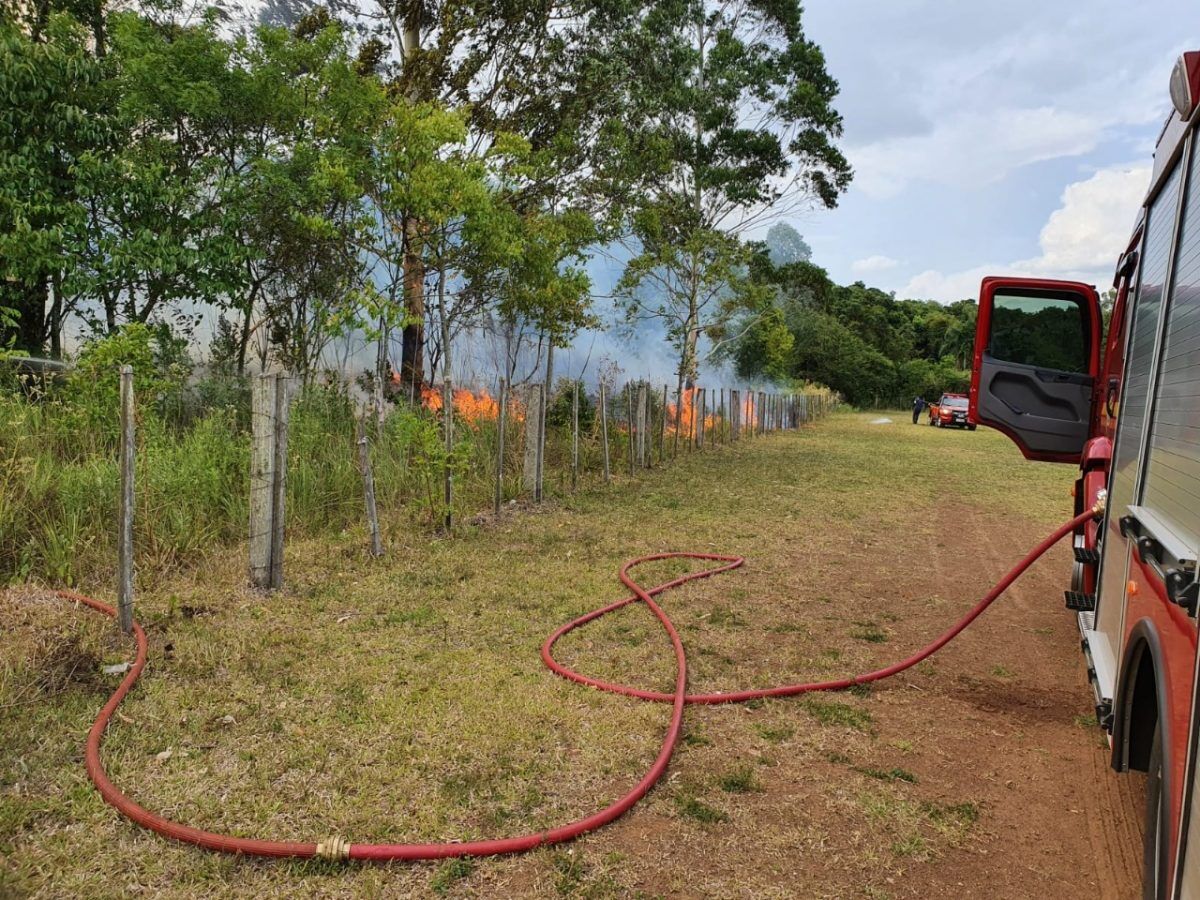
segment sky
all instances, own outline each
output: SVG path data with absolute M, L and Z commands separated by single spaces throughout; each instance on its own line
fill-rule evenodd
M 989 4 L 935 0 L 807 0 L 804 30 L 825 52 L 828 69 L 842 87 L 836 104 L 846 128 L 840 145 L 856 170 L 852 185 L 834 210 L 807 211 L 788 220 L 808 240 L 817 262 L 840 284 L 859 280 L 906 297 L 951 301 L 974 296 L 985 273 L 1077 278 L 1107 288 L 1148 184 L 1154 144 L 1169 110 L 1169 71 L 1182 50 L 1200 48 L 1200 6 L 1184 0 L 1150 0 L 1146 2 L 1015 0 Z

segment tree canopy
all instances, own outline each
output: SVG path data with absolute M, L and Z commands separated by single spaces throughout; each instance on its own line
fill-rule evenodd
M 759 306 L 742 313 L 743 335 L 726 350 L 739 376 L 750 378 L 790 379 L 820 382 L 838 391 L 852 404 L 868 406 L 907 404 L 916 395 L 932 398 L 944 391 L 964 390 L 969 381 L 969 355 L 973 345 L 976 305 L 969 299 L 945 306 L 931 301 L 897 299 L 891 294 L 858 282 L 845 286 L 834 284 L 822 268 L 805 261 L 776 266 L 764 246 L 754 261 L 751 278 L 770 289 L 758 293 Z
M 631 251 L 615 293 L 631 325 L 658 320 L 676 357 L 681 388 L 712 361 L 726 360 L 743 378 L 822 381 L 859 404 L 891 403 L 961 385 L 974 328 L 974 305 L 904 300 L 864 284 L 834 285 L 787 217 L 792 210 L 833 206 L 853 174 L 841 150 L 836 85 L 819 47 L 805 33 L 798 1 L 696 0 L 470 2 L 334 2 L 330 7 L 280 0 L 263 11 L 284 20 L 232 35 L 216 10 L 184 17 L 167 1 L 132 9 L 100 0 L 45 0 L 0 16 L 0 179 L 0 345 L 59 355 L 64 324 L 71 317 L 93 335 L 140 323 L 188 336 L 201 316 L 217 319 L 211 358 L 234 371 L 272 359 L 304 375 L 315 371 L 328 347 L 351 336 L 378 343 L 376 377 L 391 372 L 390 335 L 402 332 L 401 367 L 413 384 L 451 369 L 453 343 L 476 328 L 559 347 L 596 322 L 585 260 L 596 247 L 619 240 Z M 771 223 L 764 245 L 749 239 Z

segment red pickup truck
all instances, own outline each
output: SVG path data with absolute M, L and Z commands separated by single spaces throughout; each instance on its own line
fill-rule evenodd
M 968 413 L 969 399 L 966 394 L 946 393 L 941 396 L 938 402 L 929 405 L 929 425 L 935 427 L 964 427 L 971 431 L 975 430 L 976 425 L 968 421 Z

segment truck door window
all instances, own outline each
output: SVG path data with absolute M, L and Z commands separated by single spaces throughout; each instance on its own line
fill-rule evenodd
M 1042 295 L 1018 295 L 998 292 L 993 305 L 990 355 L 996 360 L 1067 372 L 1088 372 L 1088 357 L 1084 312 L 1077 299 Z
M 1100 570 L 1096 617 L 1097 629 L 1111 637 L 1113 657 L 1118 657 L 1121 649 L 1127 554 L 1126 542 L 1119 533 L 1118 522 L 1134 499 L 1134 487 L 1145 421 L 1147 397 L 1162 291 L 1172 247 L 1182 166 L 1177 164 L 1148 210 L 1141 252 L 1140 271 L 1136 293 L 1129 296 L 1128 331 L 1116 437 L 1109 480 L 1109 514 L 1106 521 L 1105 547 Z
M 1142 504 L 1163 518 L 1194 550 L 1200 541 L 1200 183 L 1200 157 L 1193 159 L 1166 308 L 1166 319 L 1150 421 L 1147 452 L 1142 483 Z
M 1139 286 L 1134 301 L 1122 391 L 1117 441 L 1114 454 L 1110 493 L 1110 505 L 1118 518 L 1134 500 L 1134 477 L 1141 450 L 1141 440 L 1146 421 L 1147 397 L 1165 279 L 1174 235 L 1175 217 L 1182 166 L 1177 166 L 1149 210 Z

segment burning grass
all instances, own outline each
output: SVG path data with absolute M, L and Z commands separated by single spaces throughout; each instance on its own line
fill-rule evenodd
M 691 686 L 700 689 L 764 686 L 800 676 L 856 671 L 910 649 L 951 609 L 919 589 L 920 578 L 874 578 L 936 543 L 933 500 L 910 487 L 937 452 L 939 481 L 965 503 L 975 489 L 1000 509 L 1034 501 L 1030 525 L 1047 525 L 1066 501 L 1071 474 L 1060 468 L 1022 469 L 1016 452 L 998 435 L 867 429 L 864 417 L 841 415 L 820 426 L 686 459 L 610 491 L 586 490 L 556 506 L 447 539 L 400 531 L 388 557 L 371 561 L 357 529 L 288 545 L 288 590 L 266 598 L 244 589 L 241 553 L 216 553 L 198 571 L 166 578 L 137 601 L 153 645 L 148 673 L 123 709 L 104 751 L 111 774 L 138 802 L 190 824 L 248 835 L 312 840 L 337 832 L 353 841 L 453 839 L 517 834 L 591 812 L 628 789 L 654 758 L 668 709 L 581 688 L 546 673 L 536 649 L 553 626 L 620 594 L 612 573 L 634 553 L 673 549 L 746 553 L 746 569 L 690 585 L 662 599 L 690 647 Z M 354 866 L 238 860 L 166 842 L 129 825 L 98 799 L 80 765 L 83 736 L 114 678 L 96 674 L 96 664 L 125 658 L 101 617 L 9 592 L 0 603 L 0 747 L 0 895 L 89 896 L 360 896 L 426 894 L 486 896 L 610 896 L 665 893 L 845 896 L 885 875 L 917 892 L 938 863 L 968 845 L 991 808 L 932 768 L 941 754 L 916 741 L 897 766 L 895 744 L 912 742 L 917 719 L 954 680 L 931 669 L 907 676 L 923 692 L 915 713 L 904 690 L 692 710 L 669 780 L 622 822 L 570 845 L 509 859 L 420 865 Z M 583 671 L 648 687 L 669 687 L 672 671 L 665 635 L 645 610 L 631 607 L 563 640 L 562 659 Z M 846 636 L 884 606 L 900 615 L 883 645 Z M 645 568 L 638 576 L 649 585 L 681 572 L 678 561 Z M 828 761 L 834 751 L 866 771 L 886 773 L 882 780 Z M 51 687 L 26 695 L 32 672 L 45 670 Z M 74 668 L 36 650 L 65 645 Z M 992 659 L 967 660 L 984 674 Z M 1051 490 L 1059 501 L 1035 506 Z M 67 644 L 78 633 L 82 656 Z
M 457 418 L 474 428 L 479 428 L 484 422 L 498 422 L 500 408 L 498 400 L 485 389 L 475 391 L 459 388 L 452 390 L 453 409 Z M 424 387 L 421 392 L 422 404 L 426 409 L 441 413 L 444 402 L 444 390 L 436 387 Z M 522 421 L 524 417 L 524 410 L 520 402 L 510 398 L 508 414 L 515 421 Z

